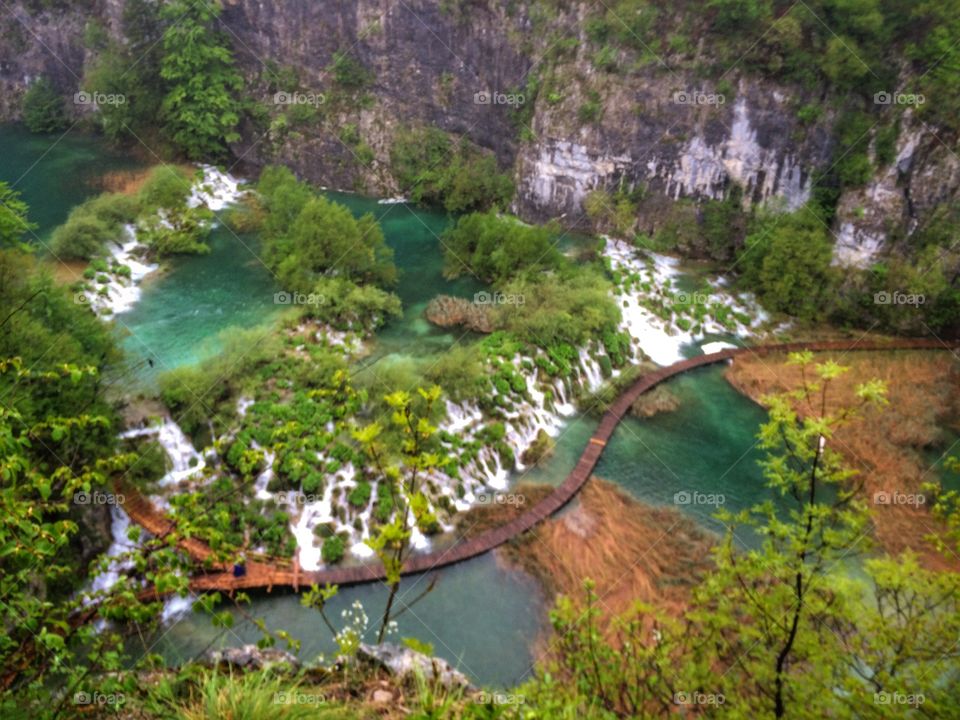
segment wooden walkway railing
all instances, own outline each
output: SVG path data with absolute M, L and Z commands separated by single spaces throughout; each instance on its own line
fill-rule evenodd
M 692 369 L 722 362 L 743 355 L 767 356 L 771 354 L 801 351 L 951 350 L 959 344 L 948 345 L 938 340 L 914 339 L 899 339 L 886 342 L 871 341 L 853 342 L 848 341 L 802 342 L 728 349 L 687 359 L 644 375 L 618 397 L 605 413 L 573 469 L 561 485 L 531 508 L 508 522 L 444 550 L 412 556 L 405 565 L 404 574 L 420 573 L 461 562 L 487 552 L 530 529 L 562 508 L 574 497 L 591 475 L 608 441 L 637 398 L 663 381 Z M 296 589 L 314 584 L 348 585 L 381 580 L 385 577 L 382 566 L 378 563 L 347 567 L 339 566 L 313 572 L 302 571 L 287 560 L 275 562 L 248 561 L 245 575 L 236 578 L 227 566 L 209 562 L 213 552 L 199 540 L 187 539 L 180 542 L 181 549 L 199 562 L 207 564 L 207 572 L 190 581 L 194 591 L 229 591 L 255 588 L 292 587 Z M 126 485 L 117 490 L 125 495 L 124 509 L 133 520 L 155 535 L 162 535 L 172 531 L 173 523 L 135 489 Z

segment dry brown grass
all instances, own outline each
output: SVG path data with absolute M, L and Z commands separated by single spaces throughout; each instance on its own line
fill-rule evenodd
M 945 558 L 932 548 L 926 537 L 943 529 L 930 514 L 928 507 L 903 504 L 875 504 L 875 494 L 881 492 L 911 494 L 921 493 L 921 484 L 936 479 L 922 451 L 940 446 L 944 439 L 944 428 L 956 426 L 960 404 L 960 364 L 951 353 L 922 351 L 896 352 L 818 353 L 814 361 L 822 362 L 829 358 L 852 369 L 832 383 L 830 406 L 834 408 L 856 404 L 855 387 L 875 377 L 887 382 L 889 405 L 884 408 L 868 408 L 835 434 L 834 446 L 858 472 L 857 480 L 862 483 L 879 545 L 889 553 L 896 554 L 909 549 L 917 553 L 928 568 L 960 569 L 960 557 Z M 727 370 L 726 377 L 735 388 L 759 402 L 763 396 L 798 388 L 802 381 L 799 367 L 786 364 L 786 356 L 740 357 Z
M 635 500 L 613 484 L 594 477 L 586 484 L 572 507 L 498 550 L 502 557 L 535 577 L 551 600 L 560 593 L 575 598 L 583 597 L 583 580 L 594 580 L 604 615 L 608 618 L 624 613 L 637 601 L 648 603 L 672 613 L 679 612 L 685 605 L 690 589 L 711 565 L 709 549 L 714 539 L 694 522 L 674 509 L 648 506 Z M 482 507 L 486 521 L 496 525 L 509 520 L 509 513 L 500 513 L 495 523 L 491 518 L 498 513 Z M 526 490 L 527 502 L 532 501 L 531 492 Z
M 143 185 L 150 174 L 151 168 L 137 170 L 117 170 L 108 172 L 99 177 L 94 183 L 95 187 L 104 192 L 112 192 L 133 195 L 137 193 Z M 192 178 L 195 171 L 193 166 L 186 164 L 173 164 L 184 172 L 187 178 Z

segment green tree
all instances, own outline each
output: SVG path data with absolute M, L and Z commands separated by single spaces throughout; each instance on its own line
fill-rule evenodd
M 62 98 L 48 78 L 42 76 L 31 84 L 23 98 L 22 105 L 22 113 L 24 121 L 31 132 L 46 134 L 56 132 L 65 128 L 67 121 Z
M 354 282 L 388 286 L 396 282 L 396 268 L 393 262 L 393 251 L 386 244 L 381 228 L 371 213 L 356 219 L 345 206 L 320 197 L 312 197 L 301 209 L 291 226 L 284 242 L 287 252 L 277 266 L 277 273 L 283 286 L 304 293 L 312 292 L 316 283 L 324 276 L 343 277 Z
M 785 511 L 774 499 L 738 513 L 720 512 L 719 517 L 731 529 L 716 552 L 716 569 L 696 598 L 698 607 L 692 615 L 717 653 L 724 675 L 706 678 L 702 681 L 723 684 L 715 690 L 737 698 L 738 707 L 761 716 L 786 717 L 816 702 L 819 708 L 830 708 L 833 699 L 820 697 L 842 674 L 837 665 L 843 655 L 829 626 L 844 617 L 835 584 L 839 563 L 865 547 L 866 509 L 853 474 L 833 445 L 836 430 L 865 405 L 885 403 L 883 384 L 874 381 L 858 387 L 859 407 L 835 409 L 831 404 L 830 385 L 847 369 L 830 361 L 813 366 L 811 353 L 797 353 L 789 361 L 802 367 L 804 382 L 798 390 L 765 399 L 771 419 L 761 429 L 759 446 L 769 453 L 761 463 L 767 484 L 777 499 L 787 502 Z M 757 532 L 763 540 L 760 549 L 744 553 L 735 548 L 736 532 Z
M 687 705 L 689 712 L 741 719 L 764 717 L 898 717 L 918 707 L 929 717 L 956 717 L 955 702 L 960 653 L 955 641 L 960 624 L 960 579 L 956 574 L 923 569 L 913 556 L 869 558 L 864 564 L 864 575 L 851 574 L 842 564 L 870 549 L 868 517 L 860 483 L 835 449 L 837 429 L 867 408 L 885 405 L 885 387 L 876 380 L 858 386 L 854 405 L 838 405 L 832 397 L 831 384 L 848 369 L 831 362 L 813 365 L 811 353 L 798 353 L 789 361 L 802 367 L 800 388 L 765 400 L 771 412 L 758 437 L 766 453 L 761 463 L 772 498 L 737 513 L 719 513 L 728 530 L 714 553 L 716 567 L 695 589 L 687 612 L 674 619 L 642 604 L 606 625 L 601 620 L 602 599 L 587 582 L 585 604 L 562 598 L 551 616 L 556 635 L 553 655 L 533 682 L 517 690 L 526 697 L 526 709 L 546 717 L 675 717 L 678 703 L 714 703 Z M 957 493 L 946 492 L 941 511 L 951 518 L 945 542 L 957 542 Z M 753 533 L 761 545 L 740 550 L 734 540 Z
M 826 228 L 813 212 L 802 209 L 787 215 L 770 215 L 763 217 L 745 239 L 745 245 L 739 256 L 745 282 L 751 289 L 755 290 L 764 306 L 771 310 L 788 313 L 805 320 L 812 320 L 824 314 L 824 302 L 830 295 L 834 277 L 831 267 L 833 246 Z
M 389 497 L 393 504 L 392 520 L 379 525 L 376 533 L 368 542 L 384 566 L 389 593 L 378 633 L 378 642 L 382 642 L 390 626 L 404 565 L 411 552 L 411 525 L 428 534 L 436 531 L 437 519 L 421 487 L 430 473 L 444 468 L 449 460 L 442 452 L 437 441 L 437 429 L 430 421 L 434 406 L 441 397 L 441 388 L 434 386 L 427 390 L 419 387 L 416 397 L 400 390 L 384 397 L 393 412 L 391 422 L 396 434 L 384 433 L 379 421 L 355 430 L 354 437 L 376 469 L 379 483 L 385 483 L 390 488 Z
M 488 282 L 502 282 L 521 272 L 536 272 L 559 267 L 562 257 L 550 238 L 557 232 L 554 226 L 529 226 L 515 218 L 502 216 L 493 211 L 486 213 L 474 213 L 461 217 L 455 226 L 447 230 L 442 237 L 445 262 L 444 274 L 451 278 L 468 273 Z
M 164 56 L 162 60 L 160 73 L 168 88 L 162 104 L 165 127 L 173 141 L 192 159 L 206 159 L 222 157 L 227 151 L 227 145 L 239 139 L 236 127 L 239 121 L 239 93 L 243 86 L 242 78 L 235 68 L 231 51 L 224 36 L 216 27 L 221 9 L 219 2 L 193 2 L 189 0 L 174 0 L 164 6 L 161 15 L 168 23 L 163 35 Z
M 514 187 L 509 175 L 499 172 L 495 156 L 482 151 L 465 138 L 454 139 L 437 127 L 402 129 L 396 133 L 391 148 L 392 170 L 402 189 L 415 202 L 444 206 L 449 211 L 485 210 L 493 206 L 505 206 L 513 195 Z
M 155 126 L 160 113 L 162 97 L 158 76 L 151 76 L 149 66 L 139 62 L 137 57 L 132 56 L 127 47 L 110 45 L 93 62 L 86 73 L 83 86 L 93 91 L 118 98 L 117 102 L 99 104 L 95 117 L 104 135 L 112 140 L 128 137 L 141 138 Z
M 28 220 L 29 207 L 21 198 L 21 192 L 11 189 L 8 183 L 0 181 L 0 248 L 6 248 L 20 243 L 25 234 L 36 229 L 36 225 Z

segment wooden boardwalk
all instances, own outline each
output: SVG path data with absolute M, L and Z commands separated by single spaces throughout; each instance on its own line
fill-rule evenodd
M 948 345 L 938 340 L 900 339 L 887 342 L 869 342 L 833 341 L 806 343 L 793 343 L 728 349 L 684 360 L 642 376 L 619 397 L 604 414 L 595 432 L 586 445 L 576 465 L 561 485 L 534 506 L 503 525 L 486 531 L 469 540 L 454 545 L 445 550 L 411 556 L 404 567 L 404 574 L 422 573 L 464 561 L 487 552 L 527 531 L 559 510 L 573 498 L 590 477 L 608 441 L 637 398 L 663 381 L 693 369 L 726 361 L 742 355 L 766 356 L 772 354 L 800 351 L 952 350 L 957 344 Z M 256 559 L 247 562 L 245 576 L 233 577 L 232 567 L 214 561 L 212 550 L 198 539 L 183 539 L 180 548 L 204 568 L 190 583 L 194 591 L 226 591 L 288 587 L 295 589 L 316 584 L 349 585 L 381 580 L 385 577 L 382 566 L 378 563 L 347 567 L 339 566 L 313 572 L 302 571 L 287 560 Z M 173 522 L 130 485 L 121 485 L 116 490 L 125 496 L 124 509 L 131 519 L 155 535 L 162 536 L 173 530 Z

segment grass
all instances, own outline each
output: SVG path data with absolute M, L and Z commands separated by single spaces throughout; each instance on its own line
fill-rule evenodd
M 649 506 L 636 500 L 612 483 L 593 477 L 584 487 L 572 509 L 538 526 L 520 540 L 507 546 L 510 559 L 539 580 L 549 594 L 580 598 L 585 577 L 595 581 L 597 594 L 603 598 L 603 612 L 608 619 L 621 614 L 638 601 L 656 605 L 669 612 L 679 612 L 685 605 L 689 590 L 711 566 L 709 549 L 714 537 L 675 509 Z
M 322 689 L 302 685 L 289 678 L 267 672 L 235 673 L 215 670 L 200 676 L 184 695 L 180 695 L 173 685 L 158 689 L 158 699 L 168 713 L 165 717 L 175 717 L 184 720 L 325 720 L 336 720 L 360 717 L 353 708 L 348 708 L 340 701 L 327 701 Z
M 922 483 L 934 480 L 925 452 L 944 446 L 947 427 L 956 428 L 960 414 L 955 400 L 960 382 L 957 360 L 948 352 L 912 351 L 891 352 L 817 353 L 814 361 L 823 362 L 829 358 L 852 369 L 832 383 L 831 404 L 836 408 L 856 405 L 855 386 L 875 378 L 887 383 L 889 406 L 879 409 L 871 408 L 837 431 L 832 441 L 835 447 L 858 472 L 855 481 L 863 483 L 863 497 L 871 511 L 876 540 L 888 553 L 897 554 L 907 550 L 916 551 L 926 566 L 935 568 L 960 567 L 960 563 L 949 563 L 925 538 L 940 529 L 926 506 L 874 503 L 874 496 L 878 492 L 920 494 Z M 800 367 L 786 364 L 786 356 L 752 357 L 743 355 L 727 370 L 726 377 L 737 390 L 761 403 L 765 395 L 781 393 L 801 386 Z

